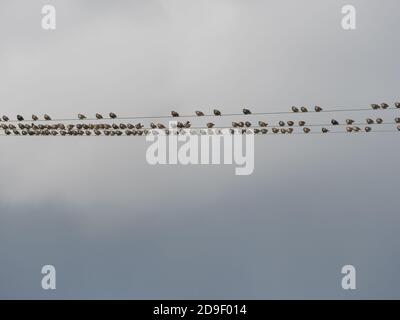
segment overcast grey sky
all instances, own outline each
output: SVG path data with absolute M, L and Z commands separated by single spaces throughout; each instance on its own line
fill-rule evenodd
M 280 136 L 256 137 L 255 170 L 251 176 L 235 176 L 233 166 L 149 166 L 144 155 L 149 144 L 143 139 L 105 138 L 0 138 L 0 298 L 399 298 L 400 237 L 398 193 L 399 135 L 383 133 L 374 135 Z M 374 102 L 393 102 L 399 99 L 399 2 L 395 0 L 343 1 L 330 0 L 230 1 L 169 0 L 123 1 L 1 0 L 0 5 L 0 112 L 11 116 L 49 113 L 55 117 L 73 117 L 78 113 L 115 112 L 121 115 L 168 114 L 172 108 L 185 114 L 198 109 L 209 111 L 217 105 L 225 112 L 236 112 L 246 105 L 256 112 L 287 110 L 293 105 L 320 105 L 328 107 L 364 107 Z M 41 6 L 52 3 L 57 9 L 57 29 L 51 33 L 41 30 Z M 341 290 L 341 266 L 352 263 L 357 269 L 357 290 L 350 292 Z M 357 8 L 357 30 L 348 32 L 341 28 L 341 6 L 350 3 Z M 57 290 L 42 291 L 40 269 L 45 264 L 55 265 L 57 272 Z M 349 114 L 363 121 L 368 114 Z

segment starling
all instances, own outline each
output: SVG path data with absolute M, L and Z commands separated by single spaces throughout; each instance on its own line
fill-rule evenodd
M 258 123 L 260 127 L 266 127 L 268 124 L 266 122 L 260 121 Z
M 136 126 L 136 129 L 142 129 L 144 127 L 141 123 L 137 123 L 139 124 L 136 124 L 135 128 Z
M 366 125 L 365 130 L 366 132 L 370 132 L 372 129 L 371 127 L 367 126 Z
M 51 121 L 51 117 L 49 115 L 45 114 L 44 117 L 45 120 L 50 121 Z
M 308 109 L 306 107 L 302 107 L 299 109 L 303 112 L 308 112 Z
M 299 121 L 299 126 L 304 126 L 305 125 L 305 121 Z
M 386 109 L 390 106 L 386 103 L 382 103 L 381 106 L 382 109 Z
M 328 129 L 323 127 L 322 129 L 321 129 L 323 133 L 327 133 L 330 131 Z
M 381 107 L 377 104 L 371 104 L 372 109 L 376 110 L 380 108 Z
M 246 127 L 251 127 L 251 123 L 248 121 L 246 121 L 245 124 Z
M 400 123 L 400 118 L 398 117 L 395 118 L 395 123 Z
M 166 128 L 163 124 L 159 123 L 158 122 L 157 127 L 160 129 L 165 129 Z
M 244 122 L 241 122 L 237 123 L 238 126 L 242 128 L 244 127 Z
M 354 126 L 353 129 L 356 133 L 357 132 L 361 131 L 361 128 L 357 126 Z
M 293 106 L 292 107 L 292 111 L 296 113 L 300 111 L 299 110 L 297 107 Z
M 281 130 L 280 130 L 282 134 L 285 134 L 286 133 L 286 129 L 285 128 L 281 128 Z
M 289 126 L 293 126 L 294 124 L 294 122 L 292 121 L 287 121 L 287 125 Z
M 283 121 L 279 121 L 279 126 L 281 126 L 281 127 L 285 126 L 285 123 Z
M 279 129 L 276 128 L 272 128 L 272 132 L 275 134 L 279 133 Z
M 207 123 L 207 128 L 213 128 L 214 127 L 214 123 Z
M 350 125 L 354 123 L 354 120 L 350 119 L 346 119 L 346 124 Z
M 9 118 L 7 116 L 3 116 L 2 118 L 4 122 L 5 120 L 5 122 L 9 121 Z
M 309 128 L 305 127 L 303 129 L 304 133 L 309 133 L 311 130 Z
M 219 110 L 215 109 L 214 108 L 213 112 L 215 116 L 221 116 L 221 112 Z
M 294 130 L 292 129 L 294 128 L 287 128 L 287 133 L 291 134 L 291 132 L 292 134 Z
M 319 106 L 315 106 L 314 110 L 317 112 L 321 112 L 323 109 Z
M 127 125 L 123 123 L 122 122 L 119 126 L 120 129 L 125 130 L 127 127 Z
M 268 129 L 264 129 L 266 128 L 262 129 L 261 130 L 262 135 L 263 134 L 267 134 L 268 133 Z
M 251 111 L 249 109 L 245 109 L 245 108 L 241 111 L 243 111 L 243 114 L 247 115 L 251 114 Z
M 103 116 L 101 114 L 97 113 L 95 114 L 97 115 L 95 115 L 97 119 L 100 119 L 98 120 L 103 119 Z
M 400 108 L 400 102 L 396 102 L 395 105 L 396 108 Z
M 353 131 L 353 128 L 351 127 L 346 127 L 346 131 L 350 133 L 351 132 Z
M 260 133 L 260 129 L 255 128 L 254 130 L 254 134 L 259 134 Z
M 175 111 L 171 111 L 172 118 L 173 117 L 179 117 L 179 114 Z
M 109 112 L 109 117 L 113 119 L 116 119 L 117 117 L 117 115 L 116 114 L 111 112 L 110 114 Z
M 20 121 L 24 121 L 24 119 L 21 115 L 17 115 L 17 120 Z
M 333 125 L 339 125 L 339 122 L 337 120 L 333 119 L 331 121 L 332 126 Z
M 184 125 L 185 128 L 190 128 L 191 126 L 191 125 L 190 121 L 186 121 L 186 123 Z
M 397 128 L 398 131 L 400 131 L 400 125 L 398 125 Z
M 36 115 L 32 115 L 32 119 L 33 121 L 37 121 L 39 119 Z
M 366 121 L 367 124 L 373 124 L 374 122 L 374 120 L 370 118 L 367 118 Z
M 377 118 L 376 121 L 376 123 L 381 124 L 383 123 L 383 119 L 381 118 Z
M 199 116 L 204 116 L 204 113 L 201 111 L 195 111 L 196 115 Z
M 157 127 L 157 126 L 153 121 L 152 123 L 151 121 L 150 126 L 152 129 L 156 129 Z
M 86 116 L 82 114 L 78 114 L 78 119 L 82 120 L 86 119 Z

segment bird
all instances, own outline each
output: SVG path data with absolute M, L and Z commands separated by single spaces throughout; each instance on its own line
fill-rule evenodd
M 400 108 L 400 102 L 396 102 L 395 105 L 396 108 Z
M 204 116 L 204 113 L 201 111 L 195 111 L 195 114 L 198 116 Z
M 129 123 L 128 122 L 127 127 L 129 130 L 135 129 L 135 126 L 133 124 Z M 156 129 L 156 126 L 155 127 Z
M 293 128 L 287 128 L 286 131 L 288 131 L 286 132 L 290 134 L 293 133 L 294 129 L 293 131 Z
M 316 112 L 321 112 L 323 110 L 322 107 L 319 106 L 315 106 L 314 109 Z
M 376 110 L 380 108 L 381 107 L 377 104 L 371 104 L 372 109 Z
M 323 133 L 327 133 L 330 131 L 328 129 L 323 127 L 322 129 L 321 129 Z
M 116 114 L 111 112 L 110 114 L 109 112 L 109 117 L 113 119 L 116 119 L 117 117 L 117 115 Z
M 367 124 L 373 124 L 374 122 L 374 120 L 370 118 L 367 118 L 366 121 Z
M 308 112 L 308 109 L 306 107 L 302 107 L 299 109 L 303 112 Z
M 37 121 L 39 119 L 36 115 L 32 115 L 32 119 L 33 121 Z
M 292 121 L 287 121 L 287 125 L 289 126 L 293 126 L 294 124 L 294 122 Z
M 126 124 L 122 123 L 119 125 L 119 128 L 123 130 L 127 129 L 127 128 Z
M 239 126 L 237 122 L 232 122 L 232 127 L 235 128 Z
M 353 129 L 356 133 L 357 132 L 361 131 L 361 128 L 357 126 L 354 126 Z
M 262 131 L 259 129 L 255 128 L 254 130 L 254 134 L 258 134 Z
M 366 132 L 370 132 L 372 129 L 371 127 L 367 126 L 366 125 L 365 130 Z
M 186 123 L 184 125 L 185 128 L 190 128 L 191 126 L 191 125 L 190 121 L 186 121 Z
M 346 131 L 350 133 L 351 132 L 353 131 L 353 128 L 351 127 L 346 127 Z
M 214 127 L 214 123 L 207 123 L 207 128 L 213 128 Z
M 139 123 L 138 124 L 137 123 L 135 127 L 137 128 L 135 129 L 141 129 L 145 126 L 143 124 Z
M 309 133 L 311 130 L 309 128 L 305 127 L 303 129 L 304 133 Z
M 333 125 L 339 125 L 339 122 L 337 120 L 333 119 L 331 121 L 332 126 Z
M 239 127 L 243 128 L 244 126 L 244 122 L 240 121 L 242 122 L 237 123 Z
M 24 121 L 24 120 L 23 116 L 19 115 L 17 115 L 17 120 L 20 121 Z
M 275 134 L 279 133 L 279 129 L 276 128 L 272 128 L 272 132 Z
M 285 125 L 284 121 L 279 121 L 279 126 L 284 127 L 282 126 L 286 126 Z
M 116 124 L 112 124 L 112 128 L 115 130 L 119 129 L 119 125 Z
M 97 115 L 95 115 L 97 119 L 100 119 L 98 120 L 103 119 L 103 116 L 101 114 L 97 113 L 95 114 Z
M 246 127 L 251 127 L 251 123 L 248 121 L 246 121 L 245 124 Z
M 299 110 L 297 107 L 293 106 L 292 107 L 292 111 L 296 113 L 300 111 Z
M 377 118 L 376 121 L 376 123 L 381 124 L 383 123 L 383 119 L 381 118 Z
M 213 112 L 215 116 L 221 116 L 221 112 L 219 110 L 215 109 L 214 108 Z
M 9 118 L 8 117 L 4 115 L 2 118 L 4 122 L 5 120 L 5 122 L 9 121 Z
M 178 112 L 174 111 L 171 111 L 172 118 L 173 117 L 179 117 L 179 116 Z
M 381 107 L 382 109 L 386 109 L 390 106 L 386 103 L 381 103 Z
M 82 120 L 86 119 L 86 116 L 82 114 L 78 114 L 78 119 Z
M 398 117 L 396 117 L 395 120 L 396 123 L 400 123 L 400 118 Z
M 150 126 L 152 129 L 156 129 L 157 127 L 157 126 L 153 121 L 152 123 L 151 121 Z
M 398 125 L 397 128 L 398 131 L 400 131 L 400 125 Z
M 299 121 L 299 126 L 304 126 L 306 122 L 304 121 Z
M 258 121 L 259 126 L 262 127 L 266 127 L 268 124 L 266 122 L 262 121 Z
M 158 123 L 157 126 L 159 129 L 165 129 L 166 128 L 162 123 Z
M 245 108 L 241 111 L 243 111 L 243 114 L 247 115 L 251 114 L 251 111 L 248 109 Z
M 185 125 L 181 122 L 177 122 L 177 128 L 183 128 L 184 126 Z
M 280 130 L 282 134 L 285 134 L 286 133 L 286 129 L 285 128 L 281 128 L 281 130 Z
M 264 129 L 266 128 L 262 129 L 261 130 L 262 135 L 263 134 L 267 134 L 268 133 L 268 129 Z
M 350 125 L 354 123 L 354 120 L 350 119 L 346 119 L 346 124 Z
M 49 115 L 45 114 L 44 117 L 45 120 L 50 121 L 51 121 L 51 117 Z

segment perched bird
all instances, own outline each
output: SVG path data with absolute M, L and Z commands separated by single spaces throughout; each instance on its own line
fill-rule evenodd
M 246 127 L 251 127 L 251 123 L 248 121 L 246 121 L 245 124 Z
M 339 125 L 339 122 L 337 120 L 333 119 L 331 121 L 332 126 L 333 125 Z
M 261 130 L 262 135 L 263 134 L 267 134 L 268 133 L 268 129 L 264 129 L 266 128 L 262 129 Z
M 374 122 L 374 120 L 370 118 L 367 118 L 366 121 L 367 124 L 373 124 Z
M 296 113 L 300 111 L 299 110 L 297 107 L 293 106 L 292 107 L 292 111 Z
M 279 133 L 279 129 L 277 128 L 272 128 L 272 132 L 275 134 Z
M 395 120 L 396 123 L 400 123 L 400 118 L 398 117 L 396 117 Z
M 321 112 L 323 109 L 319 106 L 315 106 L 314 110 L 317 112 Z
M 400 108 L 400 102 L 396 102 L 395 105 L 396 108 Z
M 209 128 L 213 128 L 214 127 L 214 123 L 207 123 L 207 127 Z
M 103 119 L 103 116 L 101 114 L 97 113 L 95 114 L 97 115 L 95 115 L 97 119 L 100 119 L 98 120 Z
M 381 106 L 382 109 L 386 109 L 390 106 L 386 103 L 382 103 Z
M 183 128 L 184 126 L 185 125 L 181 122 L 177 122 L 177 128 Z
M 251 114 L 251 111 L 248 109 L 244 108 L 242 111 L 244 112 L 242 113 L 246 115 Z
M 157 126 L 159 129 L 165 129 L 166 128 L 162 123 L 158 123 Z
M 110 114 L 109 112 L 109 117 L 113 119 L 116 119 L 117 117 L 117 115 L 116 114 L 111 112 Z
M 244 126 L 244 122 L 241 122 L 237 123 L 239 127 L 243 128 Z
M 307 123 L 305 121 L 299 121 L 299 126 L 303 126 Z
M 281 130 L 280 130 L 282 134 L 285 134 L 286 133 L 286 129 L 285 128 L 281 128 Z
M 232 127 L 235 128 L 239 126 L 237 122 L 232 122 Z
M 229 128 L 230 133 L 233 134 L 235 133 L 235 130 L 231 128 L 230 130 Z
M 328 129 L 323 127 L 322 129 L 321 129 L 323 133 L 327 133 L 330 131 Z
M 294 122 L 292 121 L 287 121 L 287 125 L 289 126 L 293 126 L 294 124 Z
M 346 131 L 350 133 L 351 132 L 353 131 L 353 128 L 351 127 L 346 127 Z
M 305 127 L 303 129 L 304 133 L 309 133 L 311 130 L 309 128 Z
M 204 113 L 201 111 L 195 111 L 196 115 L 199 116 L 204 116 Z
M 376 123 L 381 124 L 383 123 L 383 119 L 381 118 L 377 118 L 376 121 Z
M 346 124 L 350 125 L 354 123 L 354 120 L 350 119 L 346 119 Z
M 357 132 L 361 131 L 361 128 L 357 126 L 354 126 L 353 129 L 356 133 Z
M 78 114 L 78 119 L 82 120 L 86 119 L 86 116 L 82 114 Z
M 36 115 L 32 115 L 32 119 L 33 121 L 37 121 L 39 119 Z
M 268 124 L 266 122 L 260 121 L 258 123 L 260 127 L 266 127 Z
M 119 126 L 120 129 L 125 130 L 127 127 L 127 125 L 123 123 L 122 122 Z
M 17 120 L 20 121 L 24 121 L 24 119 L 21 115 L 17 115 Z
M 171 111 L 172 118 L 173 117 L 179 117 L 179 114 L 175 111 Z
M 221 116 L 221 112 L 219 110 L 215 109 L 214 108 L 213 112 L 215 116 Z
M 287 128 L 286 130 L 288 131 L 286 132 L 290 134 L 293 133 L 294 129 L 292 128 Z
M 152 123 L 151 121 L 150 126 L 152 129 L 156 129 L 157 127 L 157 126 L 153 121 Z
M 112 128 L 115 130 L 119 129 L 119 125 L 116 124 L 112 124 Z
M 51 117 L 49 115 L 45 114 L 44 117 L 45 120 L 50 121 L 51 121 Z
M 308 112 L 308 109 L 306 107 L 302 107 L 299 109 L 303 112 Z
M 397 128 L 398 131 L 400 131 L 400 125 L 398 125 Z
M 365 130 L 366 132 L 370 132 L 372 129 L 371 127 L 367 126 L 366 125 Z
M 285 127 L 285 122 L 283 121 L 279 121 L 279 126 L 283 127 L 284 125 Z
M 185 128 L 190 128 L 191 126 L 191 125 L 190 121 L 186 121 L 186 123 L 184 125 Z
M 128 122 L 127 127 L 129 130 L 135 129 L 135 126 L 133 124 L 129 123 Z M 155 127 L 156 129 L 156 126 Z
M 262 131 L 259 129 L 255 128 L 254 130 L 254 134 L 258 134 Z
M 139 123 L 138 124 L 137 123 L 135 127 L 137 128 L 135 129 L 141 129 L 145 126 L 143 124 Z
M 8 117 L 4 115 L 2 118 L 4 122 L 5 120 L 5 122 L 9 121 L 9 118 Z
M 376 110 L 380 108 L 381 107 L 377 104 L 371 104 L 372 109 Z

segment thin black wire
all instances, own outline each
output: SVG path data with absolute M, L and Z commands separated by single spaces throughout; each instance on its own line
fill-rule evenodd
M 257 112 L 249 114 L 237 113 L 228 113 L 217 116 L 213 114 L 206 114 L 202 116 L 192 115 L 181 115 L 178 117 L 169 116 L 165 115 L 155 116 L 132 116 L 112 118 L 110 117 L 103 117 L 102 119 L 92 118 L 79 119 L 75 118 L 63 118 L 47 120 L 42 119 L 34 120 L 27 119 L 22 121 L 12 119 L 6 122 L 16 123 L 14 122 L 46 122 L 69 121 L 97 121 L 112 120 L 116 121 L 121 120 L 129 120 L 152 119 L 172 119 L 176 120 L 180 118 L 201 118 L 214 117 L 218 118 L 222 117 L 239 116 L 243 116 L 247 117 L 251 116 L 270 115 L 282 115 L 284 114 L 301 115 L 316 113 L 348 112 L 375 111 L 400 110 L 400 108 L 391 107 L 384 109 L 360 108 L 354 108 L 348 109 L 344 108 L 323 110 L 318 112 L 314 110 L 310 110 L 307 112 L 279 111 L 267 112 Z

